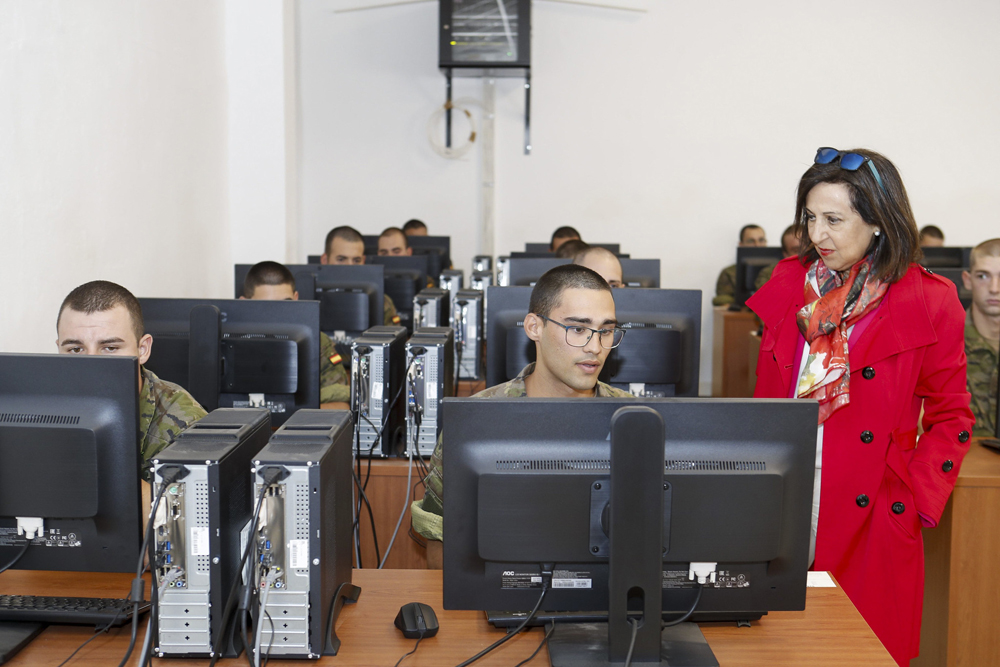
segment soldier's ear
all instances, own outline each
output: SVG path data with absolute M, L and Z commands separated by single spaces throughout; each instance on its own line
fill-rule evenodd
M 150 356 L 153 339 L 150 334 L 146 334 L 139 340 L 138 347 L 139 354 L 138 356 L 140 365 L 145 364 Z
M 970 290 L 972 289 L 972 277 L 970 271 L 963 271 L 961 275 L 962 279 L 965 289 Z
M 299 300 L 299 294 L 296 290 L 295 292 L 293 292 L 292 300 Z
M 524 330 L 529 339 L 536 342 L 540 340 L 541 334 L 541 327 L 543 322 L 535 313 L 530 313 L 525 316 L 524 323 Z

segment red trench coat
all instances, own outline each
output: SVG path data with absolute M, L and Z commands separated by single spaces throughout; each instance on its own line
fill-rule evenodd
M 850 403 L 830 416 L 824 427 L 821 494 L 814 569 L 832 572 L 894 659 L 902 666 L 918 655 L 924 579 L 921 513 L 936 526 L 954 485 L 974 421 L 966 388 L 966 360 L 964 348 L 964 315 L 954 284 L 913 264 L 901 280 L 891 286 L 869 326 L 850 347 Z M 793 367 L 800 334 L 794 316 L 804 303 L 805 269 L 796 258 L 780 261 L 769 280 L 748 303 L 765 324 L 757 369 L 756 397 L 788 397 L 798 369 Z M 917 423 L 923 400 L 925 433 L 917 441 Z

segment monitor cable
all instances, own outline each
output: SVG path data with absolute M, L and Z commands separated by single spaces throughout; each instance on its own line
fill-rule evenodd
M 412 650 L 406 653 L 402 656 L 399 659 L 395 664 L 394 667 L 399 667 L 402 662 L 408 657 L 416 652 L 418 648 L 420 643 L 424 636 L 424 631 L 421 631 Z
M 56 667 L 63 667 L 73 659 L 77 653 L 81 650 L 88 644 L 102 634 L 107 633 L 124 611 L 125 607 L 129 605 L 127 599 L 117 608 L 115 616 L 103 626 L 99 626 L 95 629 L 94 634 L 75 649 L 73 653 L 69 656 L 61 663 Z
M 515 629 L 504 636 L 472 657 L 461 663 L 456 667 L 467 667 L 520 633 L 534 618 L 541 606 L 551 585 L 552 573 L 552 567 L 547 565 L 543 567 L 542 576 L 543 581 L 541 593 L 534 607 L 521 623 Z
M 172 466 L 161 466 L 158 473 L 162 480 L 159 490 L 153 503 L 148 517 L 147 526 L 139 553 L 135 579 L 133 580 L 129 597 L 133 605 L 133 611 L 130 641 L 125 655 L 118 667 L 125 667 L 134 651 L 138 631 L 139 607 L 144 600 L 145 583 L 142 577 L 145 570 L 144 558 L 149 547 L 154 529 L 156 512 L 168 486 L 174 482 L 186 476 L 190 472 L 186 467 L 179 465 Z M 151 614 L 156 612 L 151 609 Z
M 222 612 L 223 623 L 218 639 L 218 643 L 208 667 L 214 667 L 223 654 L 225 641 L 232 617 L 241 578 L 250 553 L 255 550 L 257 543 L 256 535 L 260 512 L 269 487 L 289 474 L 287 469 L 282 466 L 271 465 L 258 468 L 259 474 L 263 469 L 261 493 L 255 508 L 246 546 L 243 553 Z M 249 587 L 249 581 L 245 584 Z
M 638 629 L 640 624 L 638 618 L 630 618 L 629 622 L 632 627 L 631 639 L 623 667 L 630 667 L 631 665 Z
M 700 601 L 704 587 L 702 583 L 698 583 L 697 588 L 697 592 L 694 601 L 689 609 L 679 617 L 670 621 L 664 622 L 661 623 L 661 628 L 665 628 L 674 626 L 688 620 L 692 615 L 696 609 Z
M 407 406 L 412 415 L 413 436 L 411 446 L 407 448 L 409 455 L 408 471 L 406 487 L 409 490 L 412 478 L 415 452 L 419 459 L 418 447 L 419 443 L 419 431 L 422 418 L 422 408 L 416 400 L 415 381 L 415 376 L 413 372 L 413 364 L 411 364 L 406 379 L 408 390 Z M 387 548 L 378 566 L 379 570 L 383 568 L 388 558 L 405 516 L 406 511 L 409 506 L 409 494 L 406 494 L 401 512 Z
M 535 650 L 529 657 L 515 665 L 515 667 L 522 667 L 533 660 L 546 644 L 554 631 L 555 624 L 554 622 L 549 624 L 543 637 L 537 648 Z
M 31 541 L 26 538 L 25 543 L 21 549 L 13 559 L 5 565 L 0 568 L 0 573 L 4 572 L 14 566 L 21 558 L 25 553 L 30 545 L 31 545 Z

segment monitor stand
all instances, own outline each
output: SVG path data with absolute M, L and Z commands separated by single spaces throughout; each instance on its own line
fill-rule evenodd
M 556 625 L 548 644 L 551 667 L 603 667 L 622 663 L 613 663 L 609 661 L 608 625 L 603 623 L 569 623 Z M 720 667 L 718 662 L 697 623 L 686 622 L 662 629 L 660 641 L 660 665 L 664 667 Z M 633 657 L 633 665 L 647 665 L 651 663 L 640 662 Z
M 557 626 L 549 640 L 550 661 L 553 667 L 582 667 L 622 665 L 632 647 L 632 664 L 677 667 L 718 667 L 718 662 L 697 625 L 688 622 L 661 629 L 664 489 L 663 461 L 665 425 L 659 414 L 646 406 L 629 406 L 617 410 L 611 420 L 611 483 L 609 507 L 609 607 L 607 624 L 570 624 Z M 643 614 L 636 632 L 629 620 L 629 611 Z
M 0 664 L 7 662 L 17 653 L 47 627 L 44 623 L 33 622 L 0 622 Z

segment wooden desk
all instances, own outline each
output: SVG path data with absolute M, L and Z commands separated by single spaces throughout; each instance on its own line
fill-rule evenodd
M 400 605 L 414 600 L 428 603 L 436 610 L 441 628 L 436 637 L 422 641 L 418 651 L 404 661 L 403 667 L 438 667 L 457 664 L 504 635 L 487 624 L 481 612 L 443 610 L 440 571 L 355 570 L 353 582 L 363 588 L 358 604 L 345 608 L 336 628 L 343 643 L 339 656 L 320 659 L 320 664 L 340 667 L 394 665 L 398 658 L 413 648 L 414 640 L 405 640 L 392 624 Z M 701 628 L 722 666 L 757 667 L 787 665 L 818 667 L 867 665 L 891 667 L 895 664 L 840 588 L 809 588 L 804 612 L 775 612 L 752 624 L 752 628 L 738 628 L 731 624 L 703 624 Z M 0 578 L 0 590 L 6 593 L 101 595 L 126 594 L 130 575 L 112 575 L 9 571 Z M 56 666 L 93 632 L 88 627 L 52 626 L 15 657 L 10 666 L 35 667 Z M 73 667 L 116 665 L 128 644 L 129 629 L 117 629 L 90 642 L 69 665 Z M 530 655 L 541 639 L 541 630 L 535 629 L 514 638 L 476 664 L 510 666 Z M 158 665 L 205 665 L 207 660 L 156 661 Z M 269 664 L 302 667 L 303 661 L 271 660 Z M 242 658 L 220 661 L 220 665 L 246 665 Z M 531 665 L 547 665 L 546 650 Z
M 366 491 L 366 495 L 371 503 L 380 549 L 384 553 L 392 536 L 405 502 L 406 512 L 385 567 L 392 569 L 425 569 L 427 565 L 426 549 L 415 542 L 408 533 L 411 523 L 409 501 L 423 497 L 423 486 L 418 484 L 422 469 L 414 462 L 411 488 L 407 490 L 408 459 L 371 460 L 371 472 Z M 375 549 L 371 534 L 371 523 L 366 509 L 363 505 L 360 524 L 362 564 L 367 568 L 377 568 Z M 368 462 L 365 458 L 361 463 L 361 481 L 366 479 Z M 411 489 L 416 486 L 415 499 Z
M 912 667 L 949 666 L 980 666 L 1000 664 L 1000 539 L 1000 454 L 981 446 L 975 438 L 961 467 L 954 491 L 936 528 L 923 530 L 925 549 L 925 594 L 920 657 L 911 663 Z
M 749 311 L 730 312 L 726 307 L 716 307 L 713 311 L 713 368 L 712 397 L 752 397 L 752 390 L 748 386 L 748 372 L 754 372 L 749 366 L 749 356 L 748 335 L 759 327 L 755 314 Z

